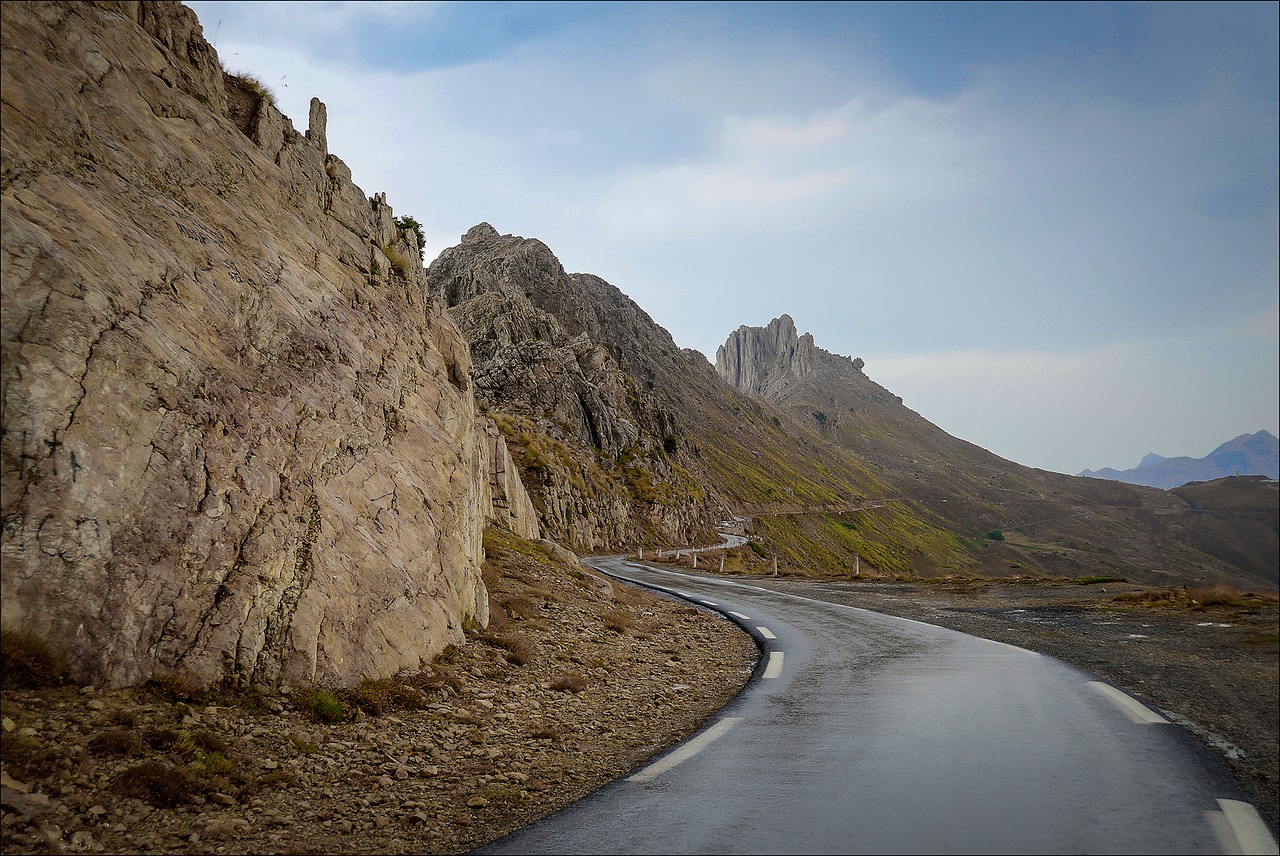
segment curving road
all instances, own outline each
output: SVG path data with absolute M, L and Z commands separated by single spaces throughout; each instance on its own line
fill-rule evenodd
M 1218 759 L 1185 732 L 1090 675 L 1049 657 L 926 624 L 714 578 L 682 574 L 639 565 L 619 556 L 585 560 L 598 570 L 722 612 L 751 632 L 763 649 L 752 684 L 687 742 L 558 813 L 475 852 L 490 853 L 1277 853 L 1275 840 Z

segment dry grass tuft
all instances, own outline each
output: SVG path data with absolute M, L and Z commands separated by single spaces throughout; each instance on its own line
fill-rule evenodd
M 575 673 L 564 673 L 551 683 L 551 688 L 558 691 L 571 692 L 576 694 L 582 692 L 588 684 L 588 680 L 585 676 Z
M 634 622 L 630 615 L 622 610 L 615 609 L 607 612 L 602 615 L 602 619 L 606 627 L 615 632 L 624 633 L 630 630 L 634 627 Z
M 64 661 L 41 639 L 12 631 L 2 631 L 0 635 L 0 688 L 21 688 L 32 689 L 60 685 L 66 681 L 67 669 Z
M 144 747 L 142 739 L 136 732 L 121 728 L 114 728 L 96 735 L 89 740 L 88 747 L 93 754 L 99 756 L 123 755 L 130 756 L 136 756 L 141 754 Z
M 195 797 L 206 790 L 202 781 L 184 770 L 157 760 L 148 760 L 126 770 L 117 776 L 113 783 L 115 789 L 124 795 L 144 800 L 156 807 L 173 808 L 182 804 L 193 802 Z
M 503 650 L 505 658 L 514 665 L 521 666 L 525 665 L 532 660 L 535 652 L 532 643 L 521 637 L 503 633 L 481 632 L 476 634 L 477 639 L 492 647 Z
M 1273 593 L 1244 592 L 1232 585 L 1220 583 L 1212 585 L 1194 588 L 1177 587 L 1149 588 L 1117 595 L 1113 598 L 1117 602 L 1199 611 L 1210 607 L 1221 606 L 1240 608 L 1256 607 L 1277 602 L 1277 595 Z

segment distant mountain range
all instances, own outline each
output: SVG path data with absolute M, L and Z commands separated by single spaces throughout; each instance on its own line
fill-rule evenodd
M 1144 456 L 1135 468 L 1121 471 L 1110 468 L 1082 471 L 1078 476 L 1119 481 L 1169 490 L 1194 481 L 1207 481 L 1232 475 L 1262 475 L 1272 479 L 1280 478 L 1280 440 L 1265 429 L 1252 434 L 1242 434 L 1221 445 L 1202 458 L 1179 457 L 1167 458 L 1151 453 Z

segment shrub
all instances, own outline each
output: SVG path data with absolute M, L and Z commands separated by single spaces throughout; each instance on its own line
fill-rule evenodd
M 197 753 L 197 760 L 208 773 L 215 775 L 221 775 L 230 772 L 234 766 L 233 762 L 220 752 L 214 752 L 210 753 Z
M 587 680 L 585 676 L 575 673 L 565 673 L 551 683 L 552 690 L 579 693 L 587 686 Z
M 1004 541 L 1005 537 L 1000 530 L 992 530 L 987 532 L 985 537 L 989 540 L 998 541 Z
M 615 609 L 605 613 L 602 617 L 606 627 L 614 632 L 623 633 L 631 629 L 634 625 L 632 618 L 624 611 Z
M 407 276 L 410 269 L 410 260 L 397 246 L 386 246 L 383 250 L 384 255 L 388 258 L 395 270 L 402 276 Z
M 538 614 L 537 606 L 528 596 L 517 595 L 503 599 L 499 603 L 502 608 L 513 620 L 521 621 L 531 618 Z
M 40 778 L 48 774 L 54 759 L 52 752 L 46 748 L 34 737 L 18 733 L 6 733 L 0 743 L 0 758 L 6 771 L 17 778 Z
M 677 448 L 677 437 L 673 434 L 667 434 L 663 440 L 663 450 L 669 454 L 675 452 Z
M 0 634 L 0 688 L 23 688 L 32 689 L 65 683 L 66 678 L 66 665 L 43 640 L 12 631 L 5 631 Z
M 504 650 L 506 659 L 515 665 L 522 666 L 528 663 L 533 657 L 533 647 L 528 641 L 520 637 L 505 634 L 487 633 L 478 634 L 479 639 L 490 646 Z
M 425 261 L 424 251 L 425 243 L 425 237 L 421 224 L 414 218 L 409 216 L 394 218 L 394 222 L 398 229 L 405 231 L 411 231 L 415 234 L 421 258 L 420 261 Z
M 293 746 L 301 753 L 307 755 L 314 754 L 320 750 L 316 745 L 297 735 L 293 734 L 289 734 L 289 739 Z
M 346 709 L 340 700 L 332 694 L 321 690 L 313 690 L 305 695 L 302 700 L 303 705 L 311 710 L 319 720 L 329 724 L 341 721 L 346 718 Z
M 423 691 L 402 678 L 390 678 L 386 679 L 365 679 L 354 692 L 354 701 L 357 706 L 369 713 L 378 716 L 397 710 L 416 710 L 424 708 L 428 700 Z
M 176 673 L 167 673 L 153 676 L 143 683 L 142 690 L 159 700 L 171 703 L 180 702 L 203 704 L 209 700 L 210 694 L 207 688 L 201 686 Z
M 98 734 L 91 738 L 88 744 L 90 751 L 96 755 L 137 755 L 141 753 L 143 748 L 143 741 L 136 732 L 121 728 L 116 728 Z
M 123 771 L 114 781 L 114 787 L 124 795 L 144 800 L 156 807 L 172 808 L 184 803 L 192 802 L 195 796 L 204 789 L 198 779 L 179 768 L 154 760 L 149 760 Z

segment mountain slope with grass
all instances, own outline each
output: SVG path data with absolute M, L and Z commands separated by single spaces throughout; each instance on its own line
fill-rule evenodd
M 615 286 L 595 275 L 566 272 L 547 245 L 535 239 L 500 234 L 490 224 L 479 224 L 428 266 L 427 279 L 432 295 L 444 303 L 470 343 L 478 403 L 502 427 L 546 531 L 583 551 L 714 543 L 713 525 L 733 514 L 757 516 L 816 508 L 849 509 L 901 491 L 856 456 L 828 441 L 816 430 L 724 383 L 700 352 L 679 349 L 669 334 Z M 872 528 L 849 535 L 853 548 L 880 555 L 885 573 L 964 572 L 980 554 L 937 525 L 930 510 L 906 502 L 880 508 Z M 788 547 L 784 552 L 800 564 L 815 561 L 818 555 Z
M 1113 481 L 1085 479 L 1022 466 L 947 433 L 904 405 L 901 399 L 867 377 L 862 360 L 833 354 L 816 346 L 810 335 L 798 336 L 791 317 L 783 315 L 764 328 L 739 327 L 717 352 L 717 372 L 728 382 L 784 410 L 832 444 L 849 451 L 902 492 L 898 495 L 929 509 L 981 555 L 984 570 L 1005 574 L 1047 574 L 1080 577 L 1104 573 L 1152 583 L 1234 581 L 1242 576 L 1256 581 L 1256 567 L 1276 563 L 1274 549 L 1248 531 L 1252 525 L 1217 522 L 1214 534 L 1208 534 L 1206 519 L 1181 496 Z

